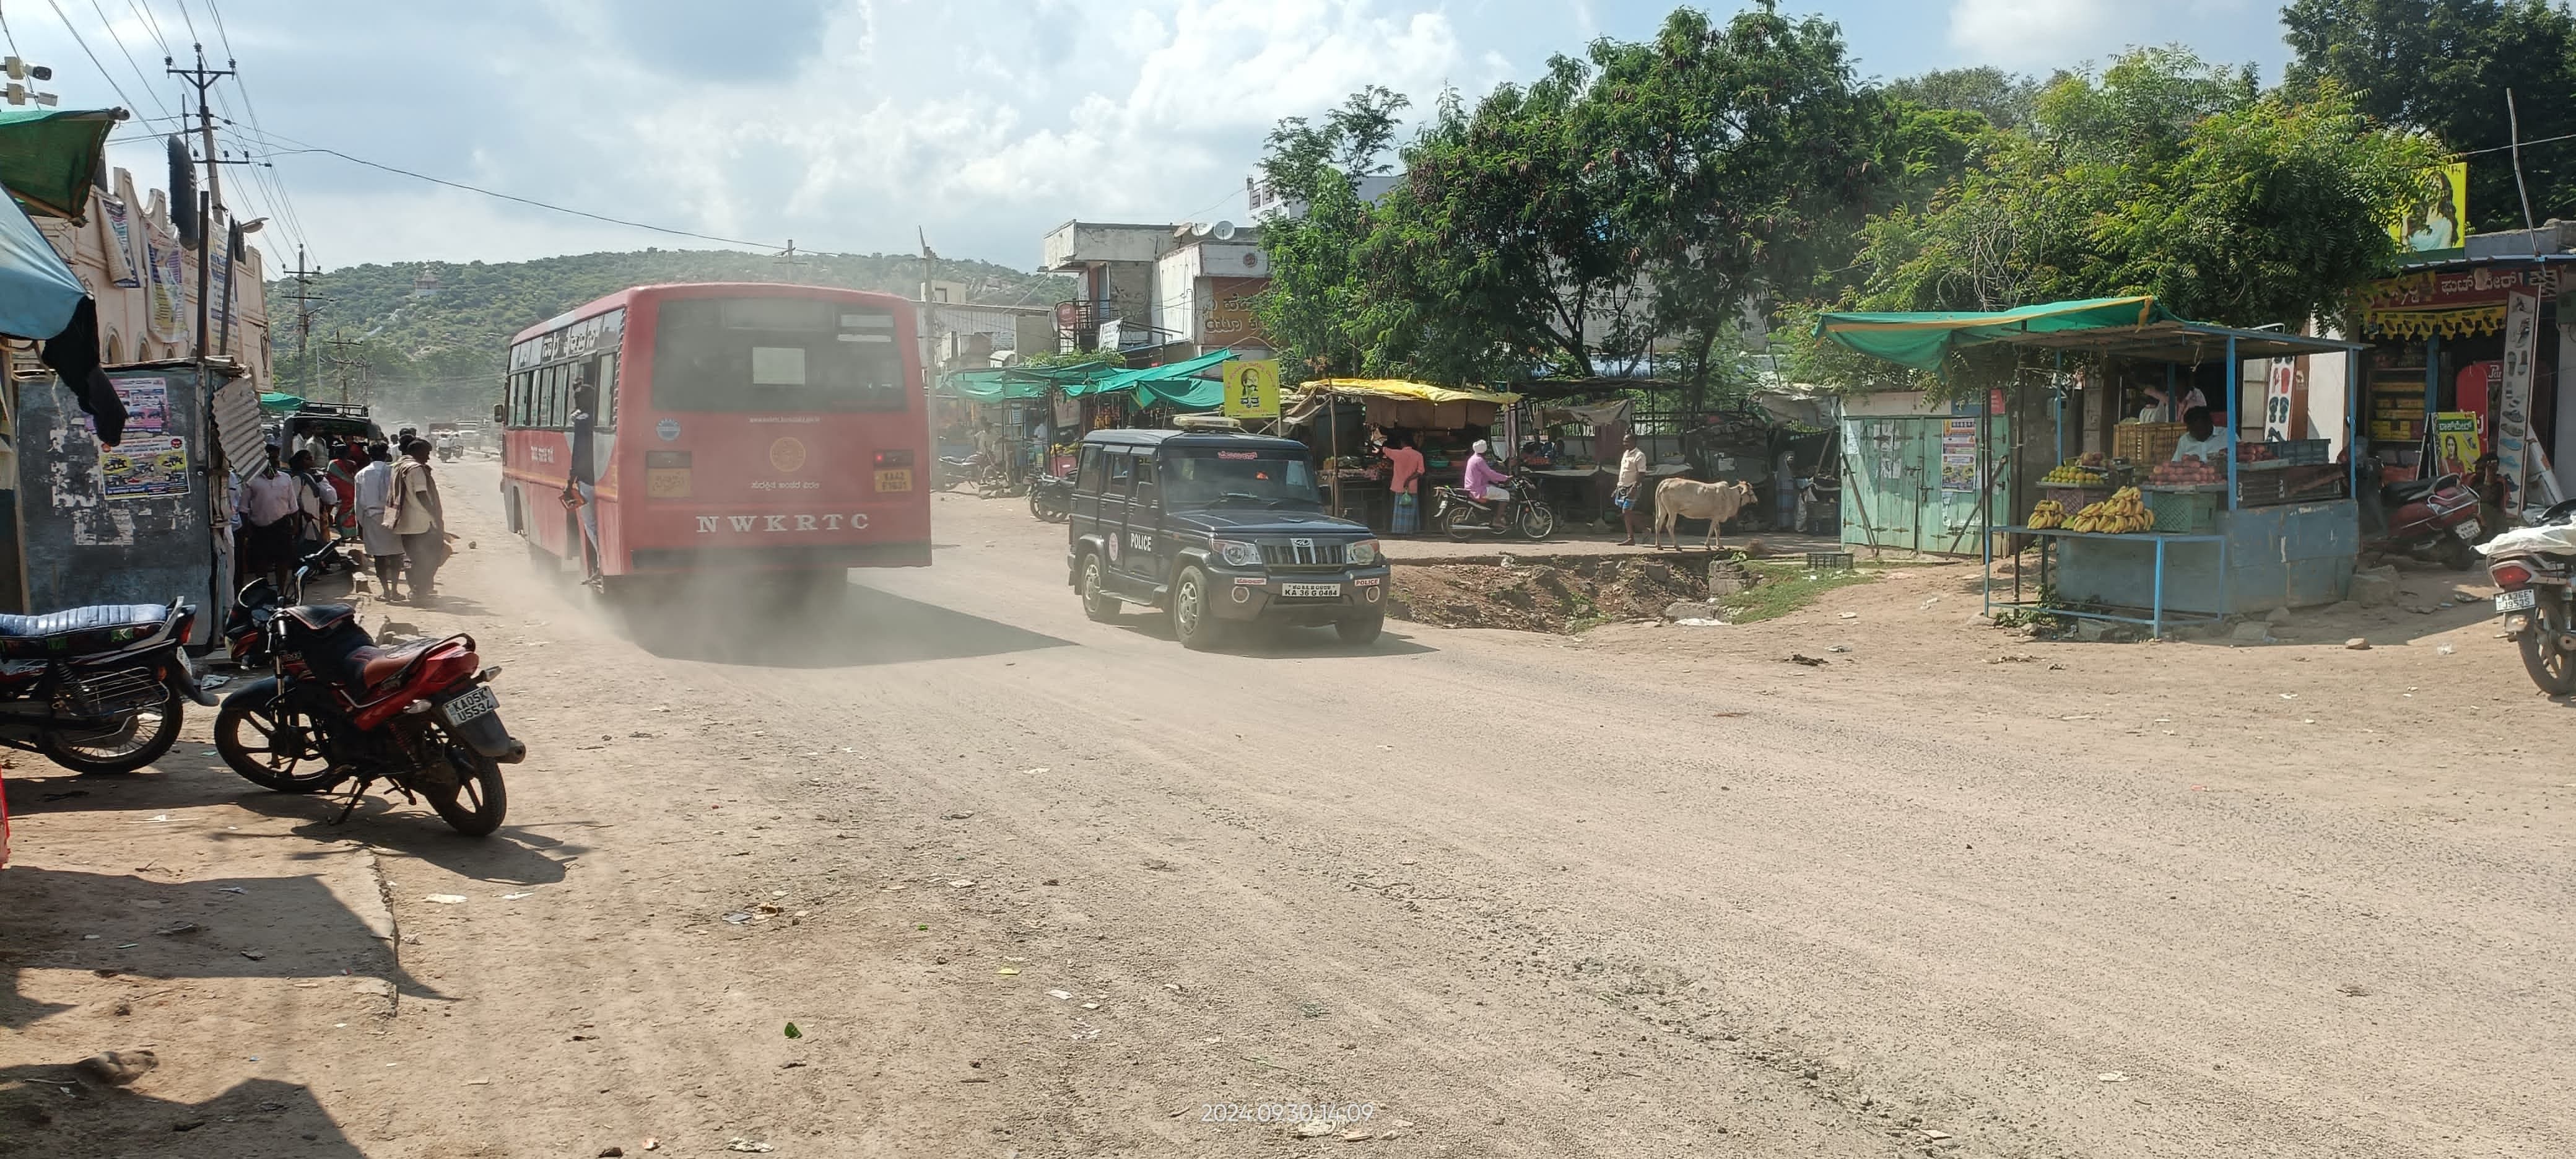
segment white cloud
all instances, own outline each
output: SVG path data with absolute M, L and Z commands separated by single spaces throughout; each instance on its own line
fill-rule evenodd
M 2267 56 L 2276 51 L 2252 37 L 2277 37 L 2276 8 L 2253 0 L 2190 0 L 2153 6 L 2107 0 L 1955 0 L 1949 11 L 1948 42 L 1971 62 L 2025 70 L 2044 71 L 2104 59 L 2128 47 L 2151 43 L 2184 43 L 2217 62 L 2241 61 L 2250 47 L 2261 47 Z

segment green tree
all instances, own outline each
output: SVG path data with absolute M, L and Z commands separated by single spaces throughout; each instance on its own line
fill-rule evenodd
M 2509 152 L 2508 89 L 2519 114 L 2521 139 L 2532 142 L 2576 133 L 2576 20 L 2565 6 L 2541 0 L 2293 0 L 2281 13 L 2294 57 L 2285 82 L 2294 92 L 2310 92 L 2331 81 L 2353 95 L 2358 110 L 2385 123 L 2429 131 L 2453 152 L 2469 154 L 2469 211 L 2476 230 L 2491 231 L 2522 228 L 2522 205 Z M 2558 140 L 2525 148 L 2521 162 L 2534 220 L 2576 216 L 2576 141 Z
M 1887 97 L 1927 109 L 1968 112 L 1980 115 L 1995 129 L 2025 128 L 2034 118 L 2037 100 L 2045 86 L 2042 82 L 1991 66 L 1932 71 L 1892 81 L 1881 90 Z
M 1260 169 L 1271 192 L 1303 208 L 1295 217 L 1276 217 L 1263 225 L 1260 237 L 1274 273 L 1254 307 L 1272 341 L 1289 354 L 1282 371 L 1292 381 L 1375 369 L 1381 344 L 1370 328 L 1368 298 L 1357 254 L 1375 227 L 1374 208 L 1359 198 L 1355 179 L 1384 174 L 1391 166 L 1391 146 L 1408 98 L 1373 85 L 1352 96 L 1318 124 L 1301 117 L 1283 119 L 1271 133 Z

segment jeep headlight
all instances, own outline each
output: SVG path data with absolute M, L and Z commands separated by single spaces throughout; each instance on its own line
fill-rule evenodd
M 1357 566 L 1369 566 L 1377 564 L 1381 558 L 1380 543 L 1373 538 L 1351 542 L 1346 548 L 1346 558 L 1349 564 Z
M 1262 563 L 1259 545 L 1250 542 L 1217 540 L 1212 545 L 1214 553 L 1226 565 L 1236 567 L 1254 567 Z

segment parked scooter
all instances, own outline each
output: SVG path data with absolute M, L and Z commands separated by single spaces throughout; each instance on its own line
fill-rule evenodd
M 1041 473 L 1035 477 L 1029 488 L 1029 501 L 1032 516 L 1046 522 L 1062 522 L 1070 517 L 1072 499 L 1076 484 L 1076 476 Z
M 169 751 L 179 734 L 187 701 L 212 707 L 217 701 L 200 687 L 184 649 L 197 609 L 175 600 L 169 605 L 97 605 L 38 615 L 0 615 L 0 745 L 41 753 L 60 766 L 82 773 L 128 773 L 148 765 Z
M 950 491 L 962 484 L 976 483 L 986 474 L 985 455 L 976 453 L 965 456 L 941 456 L 936 461 L 931 482 L 932 490 L 944 492 Z
M 265 579 L 245 587 L 225 635 L 233 656 L 269 663 L 275 674 L 251 682 L 224 699 L 215 724 L 216 748 L 228 765 L 250 782 L 280 792 L 319 793 L 353 780 L 344 819 L 376 780 L 385 780 L 412 801 L 423 797 L 451 827 L 470 836 L 486 836 L 501 826 L 507 799 L 499 765 L 523 761 L 526 747 L 508 734 L 490 684 L 500 667 L 482 668 L 473 638 L 463 634 L 388 648 L 376 646 L 347 605 L 281 605 Z
M 2517 643 L 2530 678 L 2544 692 L 2554 696 L 2576 695 L 2576 589 L 2576 505 L 2576 500 L 2552 506 L 2537 525 L 2505 531 L 2478 549 L 2486 555 L 2489 574 L 2500 590 L 2494 605 L 2502 616 L 2504 637 Z
M 1442 528 L 1452 540 L 1463 542 L 1479 534 L 1506 535 L 1516 532 L 1529 540 L 1543 540 L 1555 530 L 1556 514 L 1537 491 L 1535 483 L 1525 474 L 1515 474 L 1502 486 L 1506 493 L 1500 520 L 1496 519 L 1495 505 L 1458 487 L 1442 487 L 1434 489 L 1438 504 L 1433 514 L 1433 524 Z
M 2479 557 L 2474 545 L 2484 530 L 2477 517 L 2479 497 L 2462 483 L 2459 475 L 2451 474 L 2434 479 L 2382 483 L 2381 491 L 2388 527 L 2384 534 L 2363 544 L 2365 550 L 2433 558 L 2456 570 L 2476 568 Z

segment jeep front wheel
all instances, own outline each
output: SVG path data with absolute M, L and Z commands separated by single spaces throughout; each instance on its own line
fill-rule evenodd
M 1194 564 L 1182 568 L 1174 580 L 1169 601 L 1171 621 L 1176 639 L 1186 648 L 1203 651 L 1217 647 L 1223 627 L 1214 614 L 1205 573 Z

